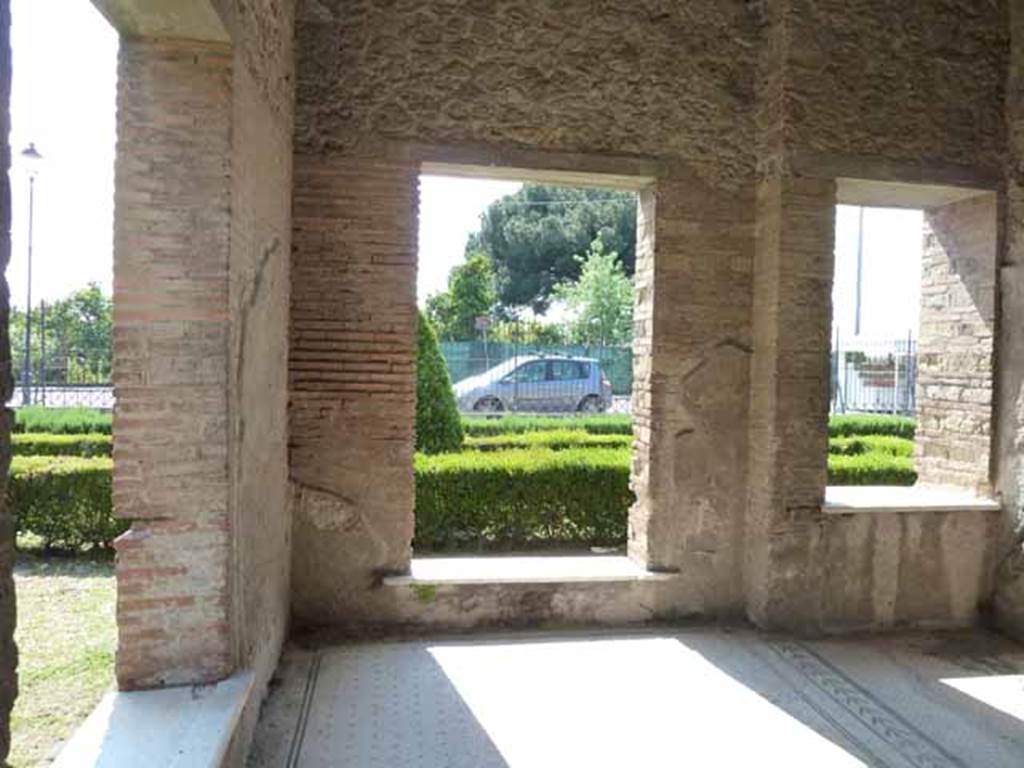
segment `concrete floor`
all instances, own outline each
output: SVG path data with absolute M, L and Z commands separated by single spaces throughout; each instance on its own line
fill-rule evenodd
M 737 630 L 709 628 L 628 633 L 532 634 L 482 638 L 357 644 L 287 651 L 260 721 L 249 764 L 252 768 L 356 766 L 447 768 L 679 765 L 694 766 L 887 766 L 911 768 L 1024 766 L 1024 649 L 990 634 L 923 634 L 805 642 Z

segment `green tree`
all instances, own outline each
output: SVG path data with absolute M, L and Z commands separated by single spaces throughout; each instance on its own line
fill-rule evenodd
M 568 338 L 564 324 L 545 323 L 535 319 L 521 321 L 509 320 L 494 324 L 488 331 L 488 337 L 491 341 L 532 345 L 565 345 Z
M 112 361 L 112 300 L 93 282 L 86 287 L 75 291 L 66 298 L 47 304 L 44 313 L 38 304 L 32 311 L 31 367 L 34 382 L 38 379 L 42 354 L 45 345 L 46 383 L 105 383 L 110 380 Z M 10 335 L 13 362 L 17 379 L 24 359 L 25 311 L 16 308 L 11 310 Z
M 451 452 L 460 450 L 463 440 L 463 430 L 448 369 L 429 319 L 421 311 L 418 316 L 417 339 L 417 374 L 416 427 L 416 450 L 425 453 Z
M 449 274 L 447 291 L 431 296 L 427 301 L 427 313 L 442 339 L 452 341 L 476 339 L 475 320 L 478 316 L 490 314 L 496 298 L 494 288 L 494 275 L 490 259 L 483 252 L 468 253 L 463 263 L 453 268 Z
M 528 306 L 540 314 L 546 310 L 555 285 L 578 278 L 580 266 L 574 255 L 585 252 L 595 238 L 600 237 L 607 248 L 618 255 L 626 275 L 632 276 L 635 265 L 636 218 L 636 193 L 604 189 L 572 188 L 525 184 L 520 190 L 493 203 L 482 216 L 480 232 L 470 235 L 467 252 L 483 251 L 490 257 L 495 270 L 498 299 L 503 307 L 511 308 Z
M 631 279 L 627 277 L 615 252 L 606 251 L 599 236 L 593 240 L 585 257 L 576 257 L 580 265 L 580 276 L 575 282 L 563 282 L 556 286 L 553 292 L 554 297 L 564 301 L 573 314 L 573 318 L 568 324 L 570 337 L 574 343 L 605 345 L 619 345 L 631 343 L 632 337 L 633 287 Z

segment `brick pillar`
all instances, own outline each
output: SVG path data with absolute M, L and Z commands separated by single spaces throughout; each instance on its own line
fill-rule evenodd
M 956 485 L 987 492 L 991 489 L 990 472 L 993 377 L 993 343 L 995 312 L 996 194 L 984 195 L 925 210 L 919 345 L 918 351 L 916 461 L 920 484 Z
M 750 272 L 753 249 L 752 204 L 744 192 L 710 189 L 696 181 L 665 178 L 640 196 L 636 282 L 634 409 L 636 445 L 632 483 L 638 499 L 630 515 L 629 555 L 653 570 L 679 571 L 692 604 L 676 606 L 682 613 L 733 613 L 741 610 L 742 592 L 738 576 L 745 501 L 747 414 L 750 338 Z
M 229 674 L 233 665 L 228 619 L 228 567 L 229 561 L 227 387 L 229 335 L 228 286 L 230 215 L 231 52 L 228 45 L 122 39 L 119 56 L 118 119 L 114 260 L 115 512 L 133 521 L 131 530 L 117 541 L 118 629 L 117 679 L 122 689 L 217 680 Z
M 5 764 L 10 744 L 10 712 L 17 694 L 17 650 L 13 637 L 16 621 L 15 592 L 12 574 L 14 559 L 14 526 L 12 514 L 6 503 L 5 486 L 9 468 L 10 452 L 11 412 L 5 406 L 0 412 L 0 764 Z M 12 382 L 8 324 L 9 296 L 6 278 L 2 275 L 10 259 L 11 192 L 8 171 L 10 164 L 10 148 L 8 140 L 10 126 L 9 113 L 11 74 L 11 53 L 9 44 L 10 22 L 9 2 L 0 3 L 0 137 L 0 252 L 0 396 L 5 404 L 12 394 Z
M 414 526 L 414 474 L 416 263 L 418 204 L 418 167 L 412 165 L 324 156 L 295 156 L 290 360 L 289 365 L 291 475 L 296 491 L 292 584 L 294 619 L 301 624 L 330 624 L 381 618 L 371 602 L 380 596 L 371 590 L 382 574 L 408 570 Z
M 759 183 L 757 246 L 754 273 L 754 351 L 751 369 L 749 509 L 746 534 L 748 615 L 758 625 L 798 630 L 816 628 L 820 619 L 821 548 L 821 510 L 827 478 L 827 425 L 830 390 L 829 363 L 834 236 L 835 185 L 833 181 L 774 177 Z

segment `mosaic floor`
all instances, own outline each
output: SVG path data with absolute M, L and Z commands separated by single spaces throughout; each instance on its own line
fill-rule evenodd
M 799 642 L 744 630 L 690 629 L 639 633 L 540 634 L 348 645 L 287 651 L 262 714 L 250 760 L 251 768 L 357 766 L 445 768 L 607 766 L 888 766 L 907 768 L 1024 766 L 1024 649 L 990 634 L 931 634 Z

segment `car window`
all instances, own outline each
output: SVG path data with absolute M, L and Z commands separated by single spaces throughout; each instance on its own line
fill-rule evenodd
M 583 380 L 589 378 L 589 364 L 576 361 L 560 360 L 551 361 L 551 380 L 558 381 Z
M 511 380 L 518 383 L 537 383 L 545 380 L 546 372 L 546 362 L 542 361 L 538 361 L 525 364 L 516 369 L 510 376 Z

